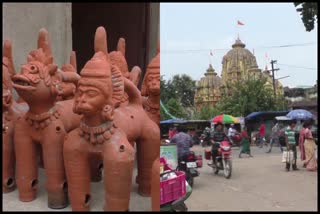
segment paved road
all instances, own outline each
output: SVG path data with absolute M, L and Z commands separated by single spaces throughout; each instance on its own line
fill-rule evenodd
M 47 207 L 47 194 L 45 188 L 45 183 L 44 185 L 45 179 L 44 170 L 40 168 L 40 177 L 39 175 L 40 182 L 37 199 L 31 202 L 20 202 L 18 199 L 18 191 L 16 190 L 13 192 L 7 194 L 3 194 L 3 211 L 71 211 L 71 207 L 70 204 L 67 208 L 58 210 L 54 210 Z M 138 189 L 137 183 L 136 185 L 134 181 L 135 180 L 136 170 L 135 168 L 133 179 L 131 196 L 130 201 L 130 205 L 129 207 L 130 211 L 151 211 L 151 197 L 142 197 L 137 193 Z M 104 191 L 102 181 L 97 183 L 91 183 L 91 192 L 92 196 L 91 205 L 91 211 L 103 211 L 104 197 Z
M 186 203 L 190 211 L 317 211 L 317 173 L 308 171 L 300 166 L 302 162 L 298 161 L 299 171 L 293 171 L 287 172 L 283 163 L 281 163 L 281 153 L 278 147 L 274 147 L 272 153 L 266 154 L 264 150 L 254 146 L 250 148 L 254 157 L 250 158 L 245 154 L 240 160 L 238 157 L 239 151 L 238 147 L 233 149 L 233 168 L 232 177 L 229 179 L 224 178 L 222 171 L 218 175 L 214 175 L 212 169 L 206 165 L 207 161 L 204 160 L 203 168 L 200 169 L 200 176 L 195 179 L 194 186 L 192 194 Z M 203 148 L 195 145 L 192 149 L 197 153 L 203 155 Z

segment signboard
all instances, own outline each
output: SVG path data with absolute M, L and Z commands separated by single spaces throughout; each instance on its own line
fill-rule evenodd
M 166 158 L 167 162 L 172 169 L 176 169 L 177 165 L 177 151 L 176 144 L 169 144 L 165 145 L 161 145 L 160 148 L 160 157 L 162 157 Z

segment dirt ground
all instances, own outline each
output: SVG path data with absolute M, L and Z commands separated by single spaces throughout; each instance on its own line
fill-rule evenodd
M 200 176 L 195 178 L 192 196 L 186 201 L 189 211 L 318 211 L 317 200 L 318 195 L 317 190 L 318 181 L 317 172 L 311 172 L 302 167 L 300 160 L 298 158 L 298 163 L 299 171 L 286 171 L 285 166 L 281 161 L 282 154 L 278 147 L 274 147 L 271 153 L 265 153 L 266 150 L 251 146 L 253 159 L 244 154 L 242 159 L 238 158 L 239 148 L 234 148 L 232 152 L 232 164 L 233 169 L 231 178 L 227 179 L 223 176 L 223 172 L 219 172 L 216 176 L 210 167 L 207 166 L 207 160 L 204 160 L 203 166 L 200 170 Z M 192 149 L 198 154 L 203 154 L 203 148 L 195 145 Z

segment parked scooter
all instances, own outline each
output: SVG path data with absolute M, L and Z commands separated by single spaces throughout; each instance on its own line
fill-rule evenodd
M 198 164 L 198 159 L 193 151 L 190 151 L 189 153 L 185 155 L 179 160 L 178 161 L 178 165 L 176 169 L 178 171 L 184 171 L 186 175 L 186 179 L 189 185 L 192 187 L 194 183 L 194 177 L 196 177 L 200 175 L 200 174 L 197 169 L 198 168 L 203 166 Z
M 223 141 L 220 143 L 220 147 L 218 149 L 218 154 L 216 158 L 216 166 L 212 165 L 213 164 L 208 164 L 208 166 L 212 167 L 215 174 L 218 174 L 219 170 L 223 170 L 225 178 L 229 179 L 231 177 L 232 171 L 231 152 L 231 146 L 229 142 L 227 141 Z
M 186 181 L 186 194 L 182 197 L 174 201 L 164 204 L 160 206 L 160 211 L 173 212 L 180 212 L 187 211 L 188 209 L 186 204 L 185 203 L 185 202 L 190 196 L 192 192 L 192 187 Z

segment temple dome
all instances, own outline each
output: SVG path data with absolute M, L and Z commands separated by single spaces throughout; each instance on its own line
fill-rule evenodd
M 209 68 L 208 68 L 206 73 L 203 75 L 206 75 L 199 80 L 197 84 L 197 88 L 205 87 L 210 88 L 216 88 L 220 87 L 221 83 L 221 79 L 217 74 L 213 68 L 211 64 L 209 64 Z
M 245 48 L 245 44 L 238 38 L 232 46 L 232 49 L 229 51 L 227 53 L 223 58 L 222 63 L 224 65 L 229 64 L 232 66 L 236 66 L 238 65 L 240 61 L 242 61 L 247 65 L 249 65 L 249 67 L 258 67 L 257 64 L 255 56 L 247 49 Z

